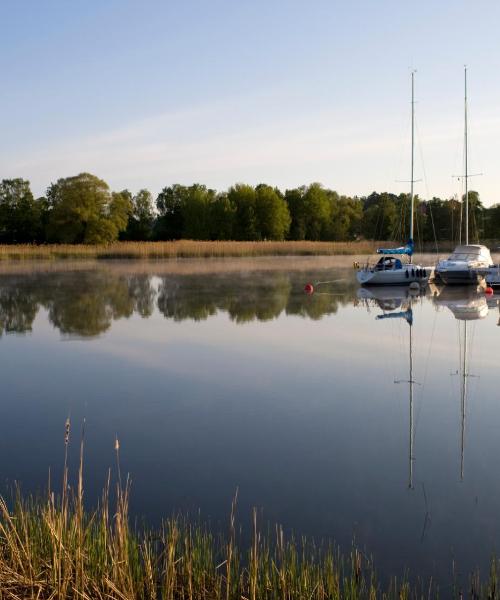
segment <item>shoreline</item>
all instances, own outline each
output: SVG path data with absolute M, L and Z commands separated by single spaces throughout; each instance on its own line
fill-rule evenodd
M 178 240 L 179 241 L 149 242 L 116 242 L 104 245 L 67 244 L 37 245 L 26 244 L 0 245 L 0 261 L 45 260 L 77 260 L 90 259 L 101 260 L 134 259 L 222 258 L 277 256 L 275 257 L 296 256 L 350 256 L 367 257 L 374 254 L 377 247 L 396 245 L 381 241 L 327 242 L 317 241 L 210 241 Z M 436 255 L 435 247 L 431 244 L 422 246 L 422 252 Z M 446 243 L 439 248 L 440 253 L 448 253 L 454 244 Z

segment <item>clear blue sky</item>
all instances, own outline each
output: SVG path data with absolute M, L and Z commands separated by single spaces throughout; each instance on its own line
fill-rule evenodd
M 500 3 L 494 1 L 427 0 L 418 2 L 379 0 L 366 1 L 184 0 L 3 0 L 0 4 L 0 66 L 2 74 L 0 96 L 0 177 L 27 177 L 37 195 L 59 177 L 90 171 L 105 179 L 115 189 L 147 187 L 155 193 L 168 184 L 202 182 L 221 190 L 238 181 L 270 183 L 284 188 L 318 181 L 343 193 L 362 195 L 374 190 L 406 191 L 407 185 L 395 181 L 409 178 L 410 67 L 416 68 L 418 142 L 416 176 L 426 179 L 417 188 L 422 196 L 459 194 L 461 185 L 450 177 L 462 169 L 463 101 L 463 64 L 468 63 L 469 75 L 471 171 L 485 173 L 472 184 L 487 205 L 500 201 L 500 176 L 497 166 L 500 155 Z

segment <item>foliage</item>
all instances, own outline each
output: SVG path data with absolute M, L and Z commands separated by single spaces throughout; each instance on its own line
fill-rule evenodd
M 121 192 L 122 196 L 127 198 L 132 208 L 128 218 L 127 228 L 120 237 L 126 240 L 149 240 L 152 235 L 152 231 L 155 217 L 152 197 L 151 193 L 145 189 L 141 189 L 134 197 L 127 189 Z
M 32 241 L 39 241 L 41 236 L 41 203 L 37 203 L 34 199 L 28 181 L 19 178 L 17 179 L 5 179 L 0 182 L 0 240 L 4 243 L 24 243 Z
M 127 194 L 110 192 L 109 187 L 104 181 L 89 173 L 83 173 L 76 176 L 60 179 L 47 189 L 48 211 L 49 215 L 48 219 L 47 234 L 48 241 L 54 242 L 94 244 L 111 242 L 117 239 L 120 232 L 126 228 L 129 215 L 132 209 L 130 199 Z
M 77 176 L 60 179 L 49 187 L 46 197 L 34 200 L 28 181 L 21 179 L 3 180 L 0 184 L 0 243 L 41 243 L 96 244 L 109 243 L 117 239 L 135 241 L 187 239 L 213 241 L 233 240 L 240 241 L 290 240 L 332 241 L 381 240 L 400 242 L 407 239 L 409 232 L 409 195 L 373 192 L 365 197 L 342 196 L 318 183 L 282 191 L 266 184 L 254 186 L 237 182 L 226 191 L 218 192 L 200 183 L 189 185 L 173 184 L 162 189 L 154 201 L 149 190 L 141 189 L 134 196 L 130 191 L 112 192 L 104 181 L 87 172 Z M 426 201 L 415 195 L 414 237 L 417 244 L 440 244 L 465 240 L 464 227 L 463 200 L 432 198 Z M 476 191 L 469 191 L 469 237 L 472 243 L 485 238 L 493 242 L 500 238 L 500 218 L 498 204 L 485 209 Z

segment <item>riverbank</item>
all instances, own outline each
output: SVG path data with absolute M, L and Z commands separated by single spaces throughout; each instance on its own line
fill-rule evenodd
M 46 244 L 42 245 L 26 244 L 0 245 L 0 260 L 46 260 L 69 259 L 73 260 L 90 259 L 100 260 L 113 259 L 153 259 L 257 257 L 282 256 L 350 256 L 365 257 L 375 254 L 377 248 L 383 246 L 391 247 L 395 243 L 377 241 L 329 242 L 301 241 L 212 241 L 179 240 L 175 241 L 147 242 L 117 242 L 105 245 L 67 244 Z M 454 243 L 447 242 L 439 245 L 439 252 L 446 254 L 454 248 Z M 436 254 L 436 248 L 434 244 L 426 244 L 418 251 Z M 499 244 L 495 242 L 493 248 Z
M 269 241 L 256 242 L 232 241 L 207 241 L 179 240 L 160 242 L 117 242 L 105 245 L 72 245 L 68 244 L 40 245 L 0 245 L 0 259 L 14 260 L 35 259 L 154 259 L 177 258 L 206 258 L 276 256 L 317 256 L 371 254 L 380 242 L 331 242 L 287 241 L 283 242 Z
M 275 600 L 383 599 L 436 598 L 442 596 L 453 598 L 498 598 L 496 561 L 492 561 L 490 575 L 483 580 L 475 572 L 461 585 L 457 580 L 442 587 L 435 581 L 421 581 L 412 574 L 407 574 L 383 578 L 388 583 L 380 584 L 372 559 L 353 544 L 349 553 L 343 555 L 333 543 L 287 537 L 281 527 L 261 529 L 257 510 L 253 512 L 252 529 L 248 544 L 241 543 L 241 529 L 236 520 L 237 498 L 233 502 L 226 535 L 214 532 L 198 520 L 179 516 L 167 520 L 156 530 L 131 527 L 129 520 L 130 481 L 122 482 L 118 462 L 118 483 L 114 490 L 109 478 L 99 508 L 91 513 L 84 510 L 82 466 L 74 490 L 70 488 L 67 470 L 63 480 L 63 493 L 58 497 L 50 490 L 45 499 L 24 498 L 17 492 L 11 509 L 0 497 L 0 599 L 35 598 L 39 599 L 178 600 L 190 599 L 217 600 Z M 116 497 L 116 503 L 111 509 L 109 496 Z

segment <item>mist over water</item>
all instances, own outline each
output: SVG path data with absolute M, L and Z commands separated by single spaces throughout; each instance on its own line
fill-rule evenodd
M 500 334 L 498 301 L 467 289 L 431 289 L 412 295 L 401 289 L 358 290 L 353 270 L 333 259 L 301 258 L 250 260 L 92 263 L 3 266 L 0 275 L 0 357 L 2 368 L 2 418 L 0 422 L 1 489 L 5 492 L 16 480 L 25 492 L 45 489 L 49 470 L 55 486 L 62 469 L 64 422 L 69 414 L 72 422 L 72 466 L 77 462 L 80 428 L 86 419 L 85 473 L 87 502 L 96 503 L 114 459 L 113 446 L 116 434 L 120 438 L 122 469 L 132 476 L 132 511 L 154 524 L 174 511 L 187 511 L 225 530 L 233 492 L 239 488 L 239 514 L 244 524 L 255 505 L 265 521 L 281 523 L 288 531 L 336 540 L 346 550 L 353 538 L 372 555 L 381 574 L 409 569 L 411 573 L 449 579 L 453 559 L 464 574 L 477 565 L 486 573 L 489 557 L 498 550 L 500 481 L 497 465 L 500 454 L 497 348 Z M 307 281 L 315 284 L 315 293 L 307 296 L 302 289 Z

